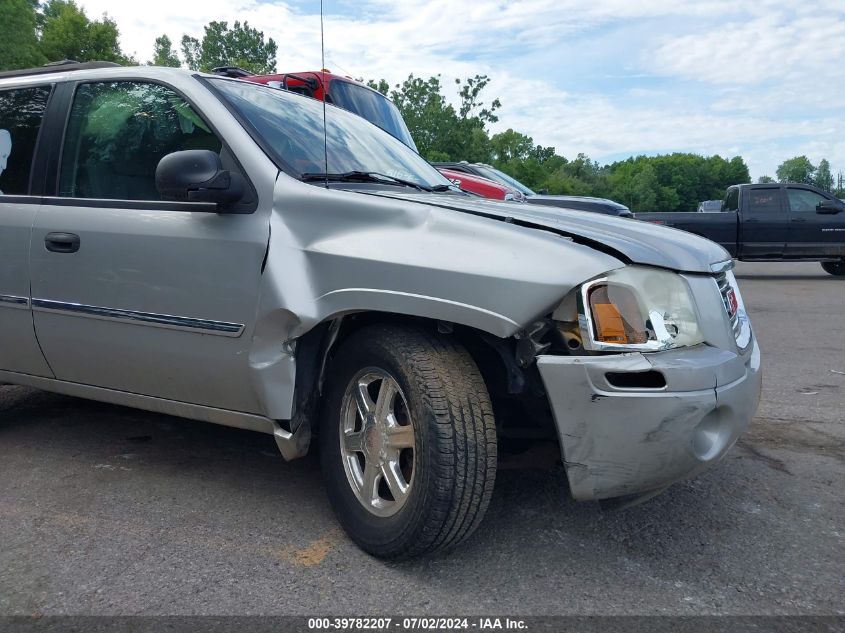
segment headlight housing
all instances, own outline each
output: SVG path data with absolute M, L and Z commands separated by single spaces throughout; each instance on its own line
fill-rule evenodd
M 704 338 L 699 326 L 697 307 L 687 282 L 678 274 L 660 269 L 635 266 L 627 266 L 608 273 L 602 277 L 583 284 L 578 295 L 578 314 L 583 348 L 594 351 L 656 351 L 700 344 Z

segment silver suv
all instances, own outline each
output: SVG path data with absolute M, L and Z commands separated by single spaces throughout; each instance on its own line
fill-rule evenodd
M 272 434 L 286 460 L 303 456 L 318 437 L 328 494 L 340 522 L 362 549 L 384 558 L 408 557 L 455 545 L 477 529 L 492 495 L 499 446 L 515 437 L 557 441 L 575 499 L 643 499 L 714 464 L 731 447 L 753 417 L 760 393 L 760 355 L 725 251 L 711 242 L 676 230 L 596 214 L 480 200 L 455 190 L 436 170 L 398 140 L 353 114 L 327 106 L 312 99 L 254 83 L 161 68 L 93 68 L 83 65 L 5 74 L 0 85 L 0 381 Z

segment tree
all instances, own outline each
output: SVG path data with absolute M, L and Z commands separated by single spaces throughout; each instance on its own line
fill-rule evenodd
M 829 192 L 833 189 L 834 183 L 834 179 L 830 169 L 830 165 L 827 159 L 822 159 L 819 164 L 815 172 L 814 179 L 814 184 L 821 189 Z
M 388 82 L 381 78 L 378 82 L 371 80 L 366 81 L 366 85 L 371 88 L 377 91 L 386 96 L 388 96 L 390 90 L 390 86 Z M 356 80 L 363 83 L 364 81 L 363 78 Z
M 154 51 L 153 58 L 148 65 L 172 67 L 180 67 L 181 63 L 175 50 L 173 49 L 171 40 L 167 35 L 163 35 L 155 39 L 154 46 Z
M 784 161 L 777 169 L 776 173 L 777 179 L 781 182 L 791 182 L 798 183 L 813 184 L 813 176 L 816 169 L 806 156 L 802 155 Z
M 454 80 L 459 87 L 460 106 L 458 110 L 457 129 L 457 139 L 465 141 L 459 150 L 466 160 L 477 162 L 489 162 L 491 151 L 490 140 L 486 127 L 487 123 L 494 123 L 498 121 L 498 116 L 494 113 L 501 105 L 500 100 L 495 97 L 488 108 L 480 99 L 480 94 L 489 83 L 489 78 L 485 75 L 477 75 L 463 81 L 459 79 Z M 455 144 L 460 146 L 460 142 Z
M 9 70 L 32 67 L 43 64 L 46 60 L 41 52 L 36 32 L 36 13 L 33 4 L 30 0 L 0 0 L 3 18 L 0 22 L 0 70 Z
M 266 74 L 276 72 L 276 62 L 277 44 L 271 37 L 265 42 L 263 32 L 250 27 L 247 22 L 241 23 L 236 20 L 230 30 L 227 22 L 213 21 L 204 27 L 204 35 L 201 41 L 187 35 L 182 36 L 181 49 L 186 65 L 192 70 L 209 71 L 216 67 L 225 66 L 236 66 L 258 74 Z
M 612 187 L 611 198 L 626 205 L 633 211 L 650 211 L 657 210 L 658 192 L 660 188 L 655 168 L 647 161 L 643 161 L 644 157 L 637 157 L 637 159 L 632 158 L 620 163 L 615 164 L 611 178 Z
M 528 160 L 531 156 L 535 146 L 532 138 L 508 128 L 509 129 L 504 132 L 493 135 L 491 139 L 491 144 L 494 160 L 501 163 L 507 163 L 513 161 L 518 161 L 522 162 Z
M 836 178 L 836 184 L 834 189 L 832 193 L 838 198 L 845 199 L 845 174 L 840 171 Z
M 390 97 L 399 109 L 421 154 L 429 160 L 466 160 L 476 162 L 489 162 L 491 155 L 490 138 L 486 128 L 487 124 L 498 120 L 495 112 L 500 106 L 499 100 L 494 98 L 488 107 L 480 100 L 481 93 L 490 81 L 485 75 L 478 75 L 466 80 L 456 80 L 459 90 L 460 104 L 457 109 L 447 101 L 444 95 L 440 75 L 424 79 L 411 75 L 401 84 L 397 84 L 390 93 Z M 367 84 L 385 94 L 386 81 L 371 81 Z
M 73 0 L 49 0 L 44 6 L 38 20 L 41 32 L 40 45 L 43 55 L 50 61 L 69 59 L 81 62 L 94 61 L 109 61 L 125 64 L 135 64 L 134 59 L 123 54 L 118 43 L 119 33 L 116 23 L 105 14 L 101 20 L 90 20 Z
M 763 175 L 758 178 L 757 183 L 760 184 L 766 184 L 775 182 L 775 180 L 771 177 L 767 175 Z
M 399 110 L 422 156 L 430 160 L 437 159 L 447 160 L 451 158 L 452 141 L 450 137 L 454 132 L 457 115 L 454 109 L 446 100 L 442 93 L 442 86 L 439 75 L 425 80 L 411 75 L 401 84 L 397 84 L 391 94 L 391 98 Z
M 727 168 L 723 174 L 724 178 L 721 182 L 717 183 L 717 188 L 720 189 L 719 194 L 715 199 L 721 199 L 726 187 L 735 184 L 743 184 L 751 182 L 751 176 L 747 165 L 742 157 L 736 156 L 731 159 L 728 163 Z
M 461 100 L 459 111 L 460 118 L 465 120 L 474 118 L 484 123 L 493 123 L 498 122 L 498 116 L 493 113 L 501 107 L 500 99 L 496 98 L 492 101 L 489 108 L 484 108 L 484 103 L 479 100 L 480 94 L 490 81 L 486 75 L 477 75 L 464 81 L 455 78 L 455 83 L 460 86 L 459 93 Z
M 200 41 L 193 37 L 183 34 L 180 45 L 181 51 L 187 67 L 191 70 L 200 70 L 201 49 L 201 45 Z
M 701 200 L 720 199 L 728 186 L 751 181 L 747 166 L 740 156 L 727 160 L 717 155 L 706 157 L 694 154 L 676 153 L 670 155 L 632 157 L 599 170 L 591 183 L 593 195 L 604 195 L 624 203 L 636 211 L 694 211 Z M 609 173 L 609 193 L 603 194 L 601 189 L 604 181 L 603 173 Z M 654 194 L 654 199 L 646 192 L 650 186 Z

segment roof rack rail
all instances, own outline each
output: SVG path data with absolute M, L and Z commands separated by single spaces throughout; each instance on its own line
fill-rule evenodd
M 40 67 L 0 72 L 0 78 L 19 77 L 80 70 L 115 67 L 119 67 L 121 65 L 114 62 L 102 61 L 80 62 L 72 60 L 62 60 L 51 62 Z
M 239 78 L 256 75 L 256 74 L 238 67 L 232 66 L 222 66 L 211 69 L 213 74 L 231 78 Z

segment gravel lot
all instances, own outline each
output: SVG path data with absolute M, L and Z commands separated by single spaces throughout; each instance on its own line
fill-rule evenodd
M 763 350 L 765 393 L 753 427 L 721 464 L 698 479 L 675 486 L 646 505 L 605 513 L 596 503 L 577 504 L 569 498 L 563 471 L 501 471 L 494 499 L 482 528 L 465 546 L 447 555 L 403 564 L 385 564 L 360 552 L 337 527 L 326 500 L 316 458 L 285 464 L 270 437 L 15 387 L 0 387 L 0 614 L 362 614 L 845 614 L 845 512 L 843 490 L 845 457 L 845 282 L 823 273 L 818 264 L 739 264 L 737 274 Z

